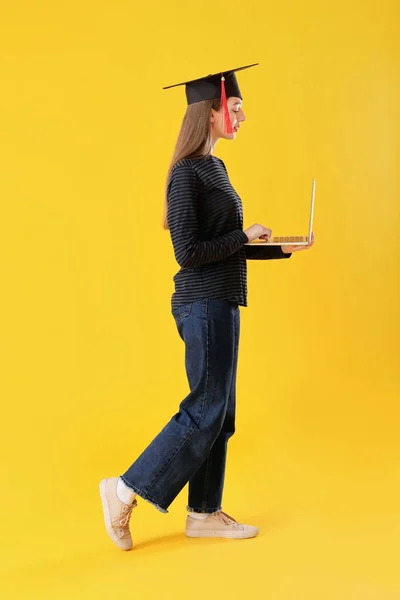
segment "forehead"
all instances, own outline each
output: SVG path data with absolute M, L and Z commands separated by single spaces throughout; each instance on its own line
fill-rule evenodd
M 238 97 L 230 97 L 229 99 L 232 105 L 233 106 L 238 104 L 242 104 L 242 100 Z

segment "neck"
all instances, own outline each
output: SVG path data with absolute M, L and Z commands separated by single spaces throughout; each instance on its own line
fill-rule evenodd
M 215 147 L 219 139 L 219 137 L 215 136 L 214 130 L 212 130 L 211 133 L 211 154 L 213 154 Z

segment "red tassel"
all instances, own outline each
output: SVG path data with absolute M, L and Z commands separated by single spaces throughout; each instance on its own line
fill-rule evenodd
M 225 79 L 223 75 L 221 78 L 221 105 L 223 121 L 224 128 L 224 132 L 229 134 L 233 133 L 233 130 L 229 110 L 227 103 L 225 88 Z

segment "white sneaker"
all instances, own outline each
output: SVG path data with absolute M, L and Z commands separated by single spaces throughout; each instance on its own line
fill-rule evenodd
M 211 514 L 203 519 L 192 518 L 189 513 L 187 516 L 185 533 L 189 537 L 201 537 L 205 538 L 210 537 L 233 538 L 248 538 L 256 536 L 259 531 L 257 527 L 243 524 L 240 524 L 234 519 L 221 510 Z
M 103 509 L 106 528 L 109 535 L 112 540 L 117 546 L 123 550 L 129 550 L 133 548 L 133 544 L 129 526 L 129 522 L 132 510 L 137 506 L 137 499 L 135 498 L 132 504 L 128 505 L 120 501 L 117 492 L 118 477 L 103 479 L 100 483 L 100 493 Z

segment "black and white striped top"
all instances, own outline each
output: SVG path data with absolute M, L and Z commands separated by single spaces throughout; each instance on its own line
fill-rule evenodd
M 167 190 L 168 209 L 167 216 L 175 257 L 181 268 L 174 277 L 175 289 L 171 299 L 171 310 L 185 303 L 207 298 L 223 298 L 247 307 L 247 259 L 265 260 L 270 259 L 289 258 L 292 254 L 284 254 L 280 246 L 253 247 L 244 245 L 249 240 L 243 230 L 243 212 L 241 199 L 231 184 L 224 162 L 213 155 L 197 159 L 183 158 L 173 166 Z

